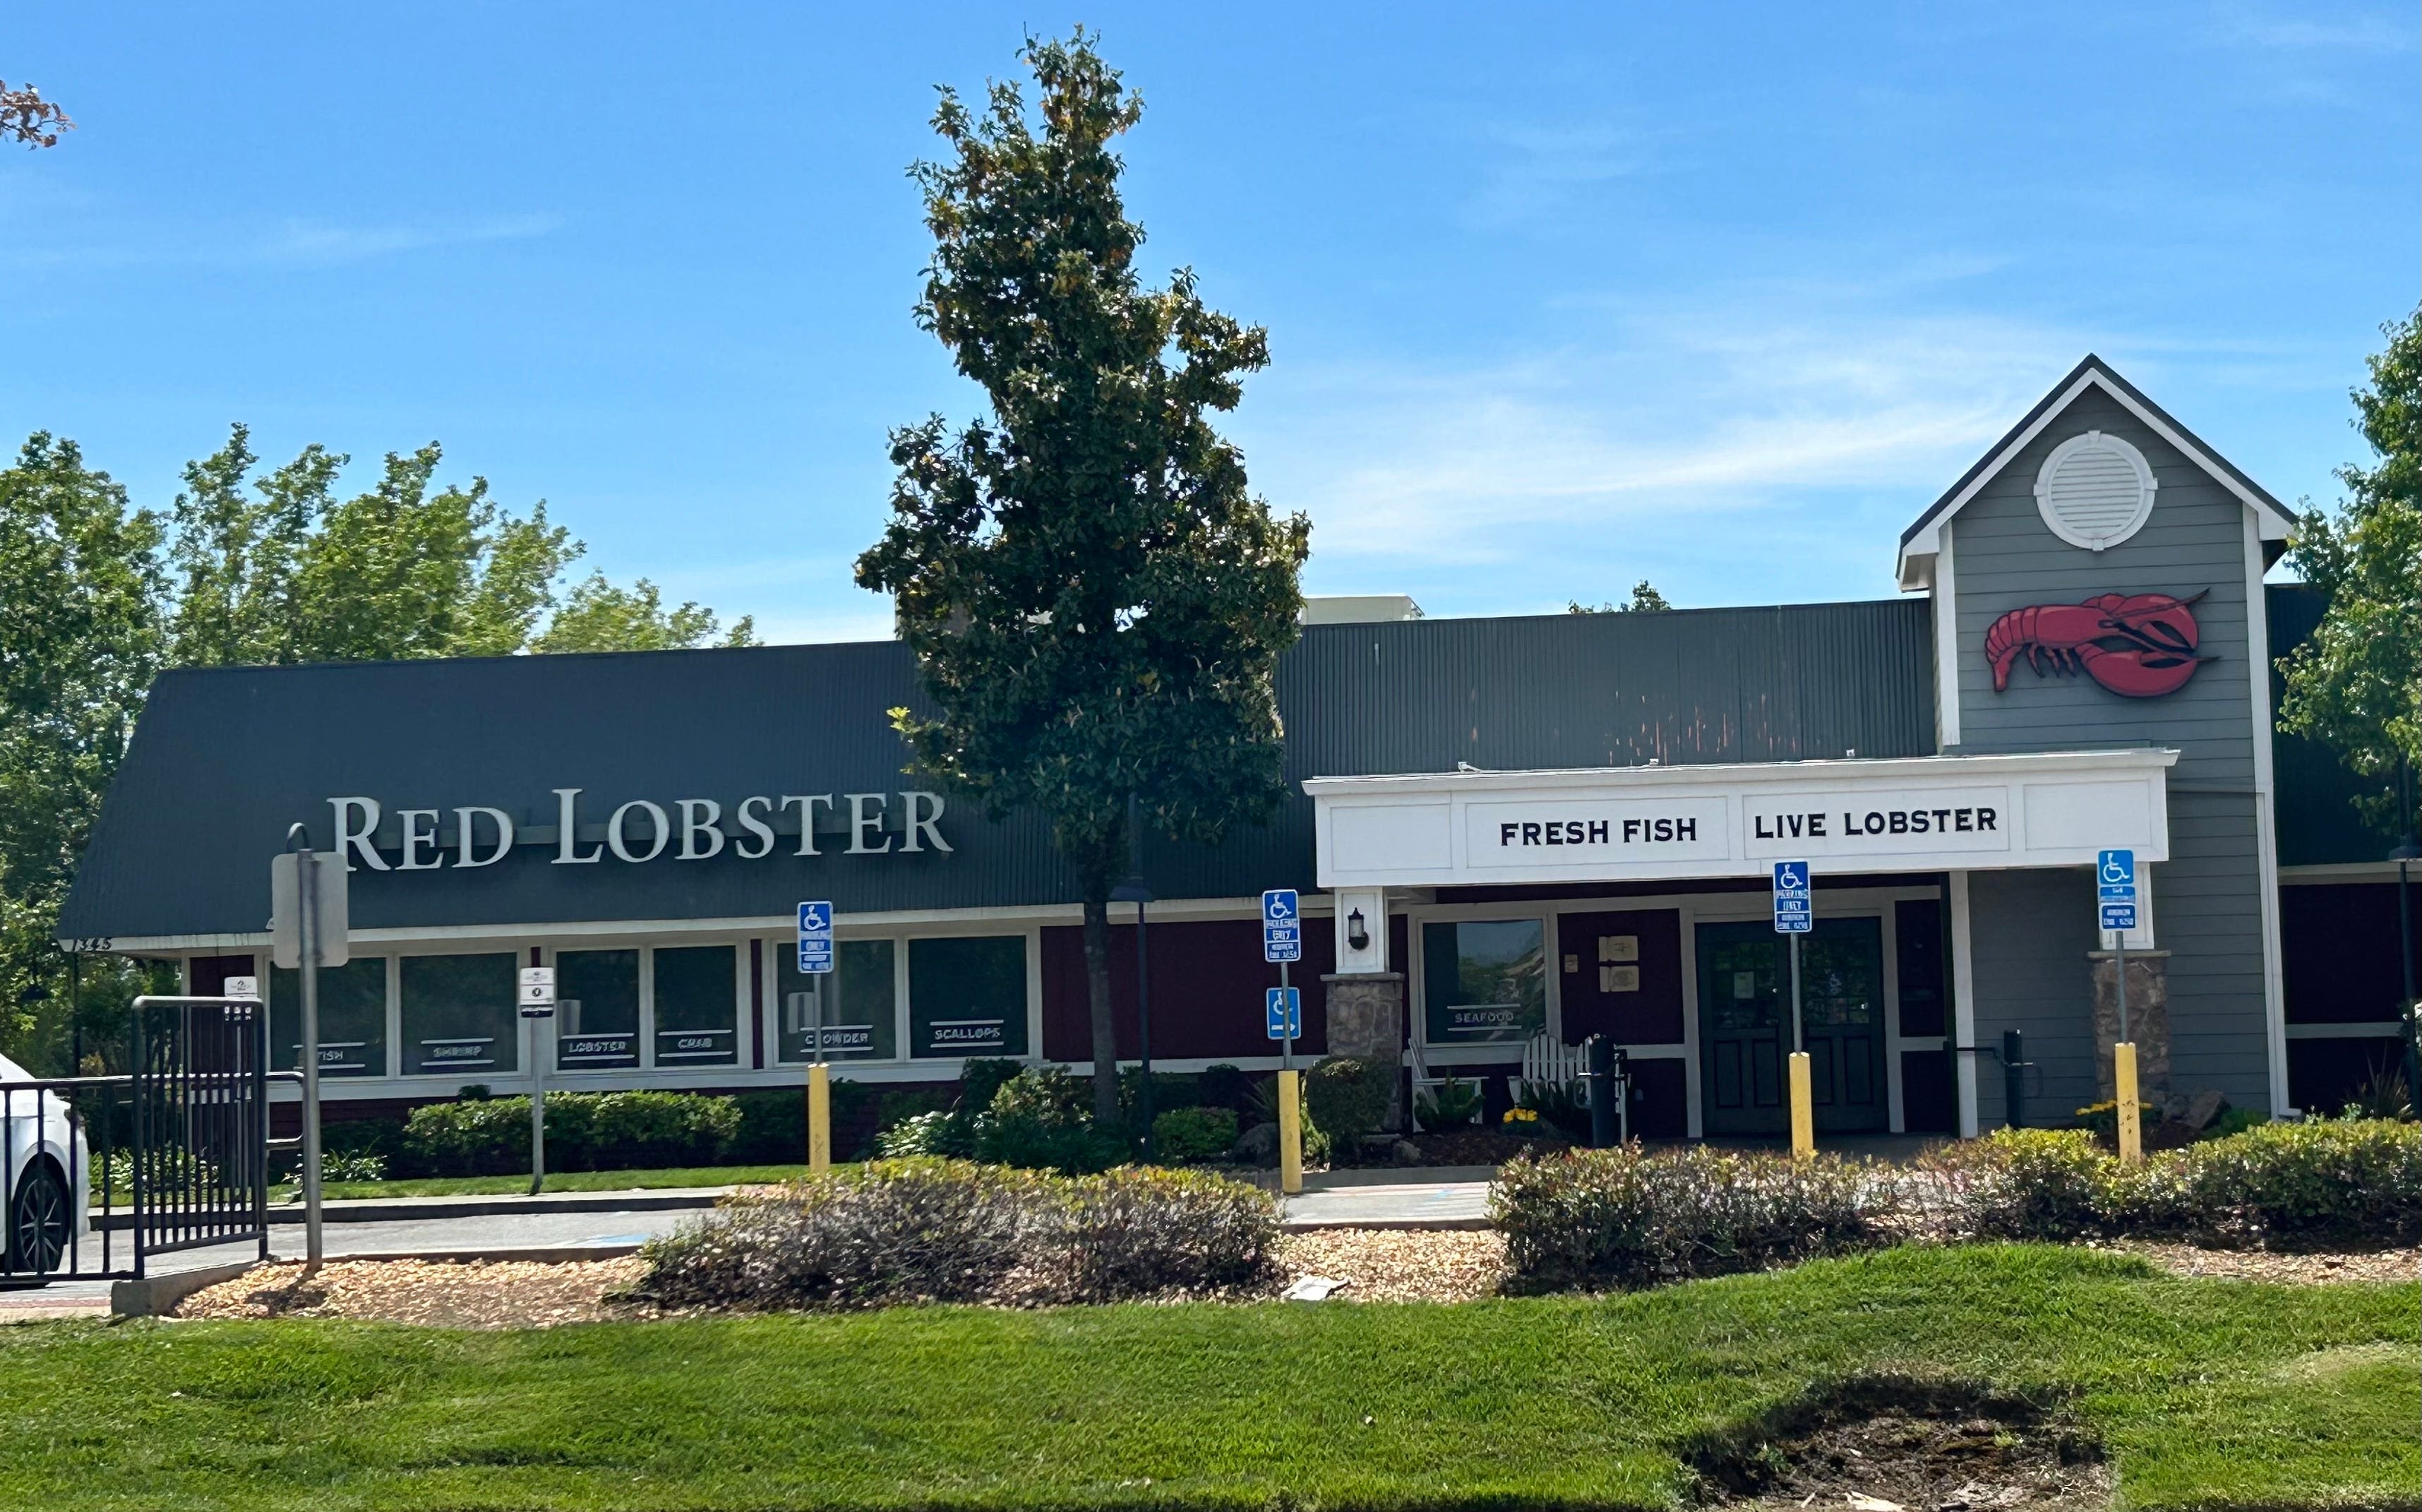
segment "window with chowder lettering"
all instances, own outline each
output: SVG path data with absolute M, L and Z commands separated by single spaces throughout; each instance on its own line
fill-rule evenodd
M 777 1006 L 780 1024 L 779 1058 L 786 1063 L 810 1062 L 814 1059 L 813 1028 L 822 1017 L 826 1059 L 889 1060 L 897 1058 L 895 942 L 889 939 L 843 939 L 835 944 L 835 970 L 816 975 L 798 972 L 795 950 L 778 944 L 773 951 L 779 962 Z
M 1426 1044 L 1439 1047 L 1526 1041 L 1546 1027 L 1546 966 L 1543 921 L 1533 920 L 1435 922 L 1423 925 L 1423 1025 Z

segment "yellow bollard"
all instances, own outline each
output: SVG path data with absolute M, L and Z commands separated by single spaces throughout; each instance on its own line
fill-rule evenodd
M 1299 1103 L 1299 1073 L 1291 1068 L 1278 1073 L 1279 1156 L 1282 1194 L 1293 1195 L 1302 1191 L 1301 1135 Z
M 2116 1096 L 2117 1142 L 2121 1160 L 2130 1163 L 2141 1162 L 2143 1156 L 2141 1142 L 2141 1114 L 2138 1093 L 2136 1047 L 2130 1041 L 2115 1044 L 2115 1086 Z
M 831 1148 L 829 1088 L 827 1068 L 819 1063 L 810 1068 L 808 1086 L 809 1167 L 810 1174 L 822 1174 L 829 1171 Z
M 1813 1102 L 1810 1057 L 1805 1051 L 1795 1052 L 1789 1057 L 1788 1069 L 1792 1153 L 1795 1158 L 1809 1158 L 1815 1154 L 1813 1131 Z

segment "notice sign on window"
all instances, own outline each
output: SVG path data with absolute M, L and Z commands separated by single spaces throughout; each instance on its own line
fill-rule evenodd
M 999 1053 L 1006 1049 L 1008 1043 L 1008 1021 L 1001 1018 L 977 1018 L 973 1019 L 938 1019 L 929 1022 L 927 1053 L 945 1055 Z

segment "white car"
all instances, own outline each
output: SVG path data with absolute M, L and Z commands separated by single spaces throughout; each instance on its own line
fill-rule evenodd
M 56 1094 L 21 1085 L 39 1080 L 11 1060 L 0 1056 L 0 1118 L 6 1124 L 6 1252 L 0 1284 L 19 1284 L 66 1268 L 71 1244 L 81 1246 L 90 1232 L 86 1187 L 86 1142 L 72 1130 L 65 1100 Z

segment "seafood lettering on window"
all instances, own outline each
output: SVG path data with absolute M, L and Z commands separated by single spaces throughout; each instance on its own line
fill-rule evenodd
M 2022 658 L 2039 679 L 2085 675 L 2105 689 L 2123 698 L 2161 698 L 2183 688 L 2200 664 L 2216 658 L 2199 652 L 2199 630 L 2191 607 L 2209 593 L 2206 589 L 2183 598 L 2165 593 L 2103 594 L 2077 604 L 2032 606 L 2005 613 L 1987 629 L 1983 646 L 1997 693 L 2007 691 L 2013 668 Z

